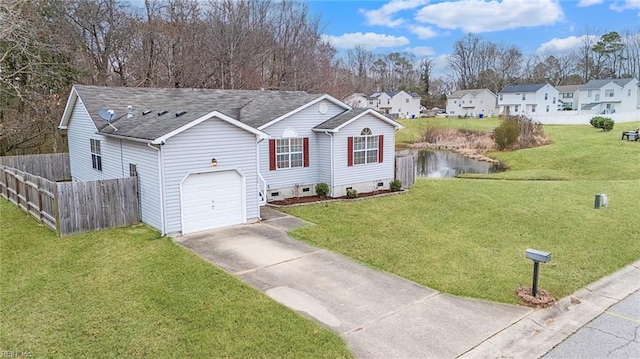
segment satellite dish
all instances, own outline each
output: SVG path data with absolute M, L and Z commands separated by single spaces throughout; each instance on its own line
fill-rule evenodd
M 103 109 L 99 111 L 99 114 L 100 118 L 104 120 L 116 131 L 119 130 L 114 126 L 112 125 L 110 121 L 114 118 L 115 118 L 116 114 L 114 110 L 104 109 Z

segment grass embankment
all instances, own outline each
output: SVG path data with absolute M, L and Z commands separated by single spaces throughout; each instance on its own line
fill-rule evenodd
M 142 225 L 77 235 L 61 238 L 3 199 L 0 199 L 0 351 L 25 354 L 31 357 L 54 357 L 83 358 L 106 357 L 192 358 L 321 357 L 330 358 L 351 356 L 346 344 L 336 335 L 280 305 L 174 243 L 170 238 L 160 238 L 158 233 Z
M 288 208 L 287 212 L 318 224 L 292 231 L 293 236 L 447 293 L 510 303 L 518 303 L 515 290 L 519 285 L 531 285 L 532 263 L 523 256 L 526 249 L 532 248 L 553 252 L 552 262 L 541 267 L 540 286 L 550 291 L 553 296 L 560 298 L 640 258 L 640 213 L 637 208 L 640 195 L 640 143 L 620 141 L 619 131 L 634 128 L 638 124 L 623 124 L 608 134 L 587 126 L 545 126 L 545 133 L 551 136 L 553 143 L 547 146 L 520 151 L 492 154 L 509 164 L 511 171 L 493 175 L 494 179 L 453 179 L 435 180 L 419 179 L 414 187 L 405 194 L 356 202 L 320 204 L 311 206 Z M 595 193 L 607 193 L 609 200 L 608 208 L 593 209 Z M 437 120 L 455 122 L 468 120 Z

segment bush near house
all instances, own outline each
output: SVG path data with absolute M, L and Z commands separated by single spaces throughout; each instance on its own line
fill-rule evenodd
M 327 196 L 329 192 L 329 188 L 328 184 L 323 182 L 324 183 L 318 183 L 315 188 L 316 193 L 319 197 L 323 197 L 322 198 Z

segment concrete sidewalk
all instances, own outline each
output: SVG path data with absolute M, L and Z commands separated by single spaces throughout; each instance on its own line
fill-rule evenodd
M 640 289 L 640 260 L 639 260 L 610 275 L 595 282 L 569 296 L 562 299 L 549 308 L 534 311 L 514 324 L 507 327 L 478 346 L 463 355 L 462 358 L 540 358 L 549 352 L 576 332 L 612 307 Z M 602 358 L 595 351 L 588 351 L 581 353 L 573 352 L 571 356 L 562 356 L 566 358 Z M 634 337 L 638 322 L 635 327 L 628 327 L 629 334 Z M 593 346 L 601 346 L 605 344 L 595 342 Z M 640 352 L 633 357 L 640 357 Z
M 265 207 L 262 223 L 232 227 L 176 238 L 178 242 L 252 286 L 262 291 L 275 300 L 320 323 L 339 334 L 345 339 L 357 358 L 539 358 L 612 306 L 640 288 L 640 261 L 628 266 L 557 302 L 553 307 L 539 310 L 446 295 L 396 276 L 367 267 L 337 254 L 302 243 L 287 236 L 285 231 L 307 224 L 296 218 Z

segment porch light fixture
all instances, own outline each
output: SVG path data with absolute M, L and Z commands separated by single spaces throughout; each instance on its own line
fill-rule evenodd
M 214 158 L 212 158 L 211 161 L 211 166 L 214 167 L 218 165 L 218 163 L 216 159 Z

